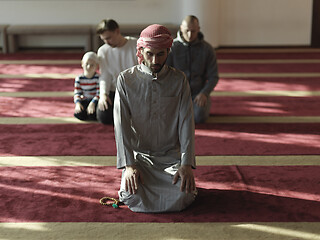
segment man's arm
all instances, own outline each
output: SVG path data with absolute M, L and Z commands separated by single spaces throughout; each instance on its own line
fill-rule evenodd
M 195 182 L 192 168 L 196 167 L 195 159 L 194 146 L 194 135 L 195 129 L 194 122 L 193 109 L 190 90 L 189 85 L 184 75 L 183 87 L 181 93 L 181 102 L 179 116 L 179 137 L 181 148 L 181 165 L 178 170 L 173 179 L 173 184 L 177 183 L 180 176 L 181 180 L 180 190 L 190 193 L 195 189 Z
M 114 119 L 115 137 L 117 149 L 117 168 L 123 168 L 126 166 L 130 166 L 134 165 L 134 156 L 131 141 L 133 134 L 131 127 L 131 113 L 125 90 L 124 89 L 124 77 L 121 72 L 117 81 L 117 85 L 114 102 Z
M 201 89 L 201 93 L 205 94 L 208 98 L 209 97 L 212 90 L 214 89 L 218 82 L 219 78 L 218 70 L 218 66 L 215 52 L 212 46 L 211 45 L 207 45 L 206 51 L 207 55 L 206 60 L 206 71 L 205 76 L 206 74 L 207 81 L 202 90 Z
M 74 86 L 74 102 L 75 104 L 81 100 L 81 96 L 83 93 L 80 82 L 80 78 L 78 75 L 75 79 Z
M 143 180 L 142 176 L 139 171 L 135 166 L 133 151 L 131 144 L 132 133 L 131 124 L 131 117 L 129 105 L 127 99 L 124 88 L 124 78 L 121 73 L 118 78 L 116 91 L 114 103 L 114 114 L 115 136 L 117 148 L 117 168 L 125 168 L 124 174 L 125 184 L 125 190 L 130 192 L 130 194 L 135 194 L 138 188 L 140 181 L 143 185 Z
M 189 165 L 195 168 L 195 162 L 194 143 L 195 125 L 194 121 L 193 106 L 190 90 L 189 84 L 184 74 L 183 85 L 181 91 L 181 99 L 179 111 L 179 133 L 178 131 L 180 144 L 181 154 L 181 165 Z
M 108 71 L 108 65 L 105 56 L 106 53 L 100 48 L 98 51 L 99 63 L 100 71 L 101 73 L 99 77 L 99 85 L 100 97 L 98 103 L 98 108 L 102 111 L 104 111 L 108 109 L 108 102 L 111 106 L 112 105 L 112 101 L 110 99 L 108 95 L 109 95 L 112 78 L 111 74 Z

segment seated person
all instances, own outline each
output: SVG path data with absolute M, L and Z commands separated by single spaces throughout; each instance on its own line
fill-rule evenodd
M 176 38 L 174 40 L 167 62 L 168 65 L 176 68 L 182 71 L 186 74 L 188 81 L 190 85 L 194 111 L 195 121 L 196 124 L 205 122 L 209 117 L 211 104 L 210 94 L 217 84 L 219 79 L 218 72 L 218 66 L 215 51 L 213 47 L 209 43 L 204 40 L 204 36 L 200 31 L 199 21 L 197 17 L 189 15 L 182 22 Z
M 81 63 L 83 70 L 83 74 L 75 78 L 74 91 L 74 101 L 75 105 L 74 116 L 81 120 L 96 120 L 96 108 L 99 98 L 99 74 L 96 72 L 98 67 L 98 56 L 93 52 L 88 52 L 84 54 Z
M 119 197 L 120 201 L 127 205 L 133 212 L 162 212 L 181 211 L 191 204 L 195 200 L 196 194 L 195 180 L 193 173 L 195 166 L 194 143 L 194 119 L 189 85 L 185 76 L 181 71 L 165 65 L 166 60 L 173 40 L 168 29 L 163 26 L 155 24 L 149 26 L 142 31 L 137 43 L 137 53 L 139 64 L 120 73 L 117 82 L 117 86 L 114 103 L 114 114 L 115 134 L 117 149 L 117 168 L 123 169 Z
M 132 37 L 122 35 L 118 23 L 112 19 L 107 19 L 101 21 L 97 27 L 97 33 L 104 42 L 104 44 L 99 48 L 97 53 L 100 61 L 100 70 L 101 74 L 100 79 L 100 98 L 98 103 L 97 116 L 98 121 L 104 124 L 113 124 L 113 104 L 117 78 L 120 72 L 137 64 L 136 51 L 136 43 L 137 39 Z

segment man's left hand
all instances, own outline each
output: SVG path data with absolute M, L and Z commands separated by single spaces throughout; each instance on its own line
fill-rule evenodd
M 187 191 L 185 192 L 188 193 L 192 193 L 195 189 L 195 182 L 192 167 L 189 165 L 182 165 L 178 170 L 174 176 L 172 184 L 176 184 L 180 176 L 181 180 L 181 184 L 180 188 L 181 192 Z
M 208 98 L 205 94 L 201 93 L 200 93 L 195 97 L 194 101 L 199 107 L 203 107 L 205 106 L 207 102 L 207 98 Z

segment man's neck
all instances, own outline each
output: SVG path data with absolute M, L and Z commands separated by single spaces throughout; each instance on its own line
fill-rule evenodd
M 118 47 L 122 47 L 126 44 L 128 40 L 126 38 L 121 35 L 120 38 Z

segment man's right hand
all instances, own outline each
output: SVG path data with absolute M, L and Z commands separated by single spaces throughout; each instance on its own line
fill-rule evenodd
M 101 95 L 99 100 L 98 103 L 98 109 L 102 111 L 106 111 L 108 108 L 108 102 L 111 106 L 112 104 L 112 102 L 108 95 Z
M 139 178 L 142 184 L 143 184 L 143 180 L 142 176 L 139 171 L 135 166 L 126 166 L 124 178 L 125 178 L 125 191 L 129 192 L 131 194 L 136 194 L 138 188 Z

